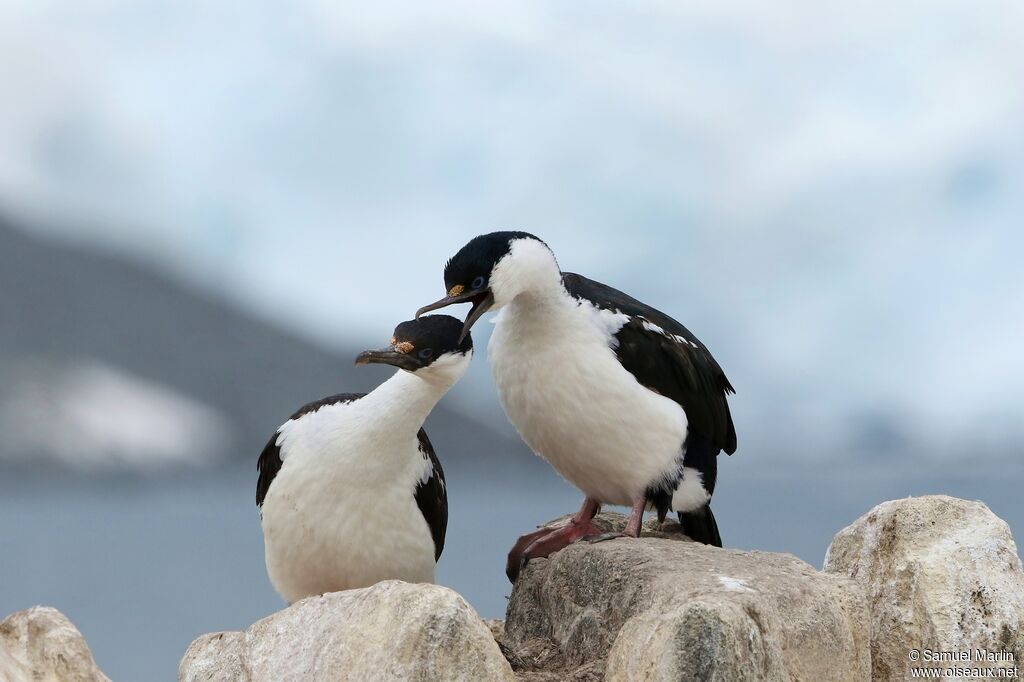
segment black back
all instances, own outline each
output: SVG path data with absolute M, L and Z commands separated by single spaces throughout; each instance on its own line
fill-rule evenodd
M 697 433 L 713 447 L 715 455 L 722 449 L 731 455 L 736 449 L 736 435 L 726 396 L 735 392 L 721 368 L 704 345 L 678 321 L 616 289 L 573 273 L 563 273 L 563 283 L 570 295 L 589 301 L 600 308 L 626 314 L 630 319 L 615 335 L 618 344 L 615 352 L 620 362 L 643 386 L 675 401 L 685 410 L 690 431 Z M 661 328 L 665 335 L 644 328 L 644 320 Z M 672 336 L 678 336 L 689 343 L 678 341 Z

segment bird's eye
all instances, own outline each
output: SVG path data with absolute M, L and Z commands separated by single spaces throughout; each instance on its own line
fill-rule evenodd
M 433 354 L 432 348 L 426 348 L 419 350 L 417 354 L 420 359 L 426 360 L 431 358 Z
M 485 284 L 486 280 L 484 276 L 478 276 L 471 282 L 471 289 L 475 290 L 483 288 Z

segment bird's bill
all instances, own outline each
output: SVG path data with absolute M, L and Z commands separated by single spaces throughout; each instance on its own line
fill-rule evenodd
M 415 316 L 418 319 L 422 314 L 449 306 L 466 302 L 472 302 L 477 297 L 487 293 L 487 290 L 477 290 L 460 293 L 456 295 L 448 295 L 437 301 L 422 307 L 416 311 Z
M 361 353 L 355 358 L 355 365 L 362 365 L 374 363 L 391 365 L 409 371 L 415 371 L 421 368 L 422 364 L 413 356 L 410 354 L 399 352 L 394 346 L 390 346 L 386 348 L 377 350 L 368 350 Z
M 479 318 L 493 306 L 494 302 L 494 295 L 488 290 L 482 295 L 473 299 L 473 305 L 464 322 L 463 328 L 458 341 L 461 343 L 469 333 L 472 326 Z
M 453 296 L 449 295 L 431 304 L 424 306 L 417 311 L 415 317 L 419 318 L 422 314 L 456 304 L 471 302 L 473 305 L 465 320 L 459 342 L 465 339 L 474 323 L 494 305 L 494 297 L 489 289 L 480 289 L 473 291 L 465 292 Z

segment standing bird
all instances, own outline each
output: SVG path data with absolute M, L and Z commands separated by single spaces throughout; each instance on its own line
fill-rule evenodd
M 550 248 L 538 238 L 525 232 L 497 232 L 472 238 L 447 264 L 443 273 L 448 296 L 419 310 L 416 315 L 456 303 L 471 302 L 463 334 L 488 310 L 501 309 L 487 350 L 503 409 L 526 443 L 587 496 L 581 508 L 568 523 L 555 529 L 543 528 L 521 537 L 508 555 L 507 574 L 512 582 L 528 559 L 546 556 L 582 538 L 606 539 L 591 520 L 605 503 L 632 507 L 624 535 L 638 537 L 646 508 L 656 509 L 660 521 L 673 509 L 687 534 L 696 541 L 721 547 L 721 538 L 709 504 L 716 482 L 718 452 L 735 452 L 736 436 L 726 397 L 735 391 L 706 347 L 679 322 L 615 289 L 582 276 L 561 271 Z
M 290 603 L 311 595 L 368 586 L 387 578 L 416 582 L 433 582 L 436 563 L 443 550 L 448 514 L 444 473 L 422 425 L 437 402 L 467 370 L 472 354 L 472 339 L 462 333 L 462 323 L 451 316 L 437 315 L 399 324 L 387 348 L 362 352 L 355 364 L 382 363 L 396 366 L 399 371 L 369 394 L 338 394 L 303 406 L 273 434 L 259 458 L 256 500 L 261 512 L 267 570 L 274 588 Z

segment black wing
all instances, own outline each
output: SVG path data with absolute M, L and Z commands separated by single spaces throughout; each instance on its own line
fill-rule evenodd
M 256 490 L 256 505 L 261 508 L 271 483 L 281 467 L 280 449 L 277 444 L 279 432 L 275 431 L 259 456 L 257 467 L 259 473 Z
M 416 502 L 430 529 L 435 547 L 435 562 L 443 552 L 448 516 L 448 508 L 445 477 L 443 470 L 425 431 L 421 428 L 418 433 L 420 451 L 423 455 L 425 462 L 429 462 L 431 469 L 428 477 L 418 483 L 415 492 Z
M 678 321 L 616 289 L 573 273 L 563 273 L 563 283 L 570 295 L 590 302 L 600 308 L 620 312 L 628 316 L 629 320 L 615 335 L 617 345 L 615 352 L 621 364 L 644 386 L 679 403 L 686 412 L 689 428 L 709 440 L 714 447 L 732 454 L 736 449 L 736 435 L 726 396 L 735 392 L 721 368 L 704 345 Z
M 277 444 L 280 434 L 279 428 L 271 437 L 258 458 L 257 468 L 259 473 L 256 491 L 256 506 L 261 507 L 271 484 L 282 466 L 281 452 Z M 352 402 L 367 395 L 363 393 L 345 393 L 326 397 L 320 400 L 308 403 L 291 415 L 289 421 L 299 418 L 308 413 L 314 412 L 324 406 L 329 405 Z

